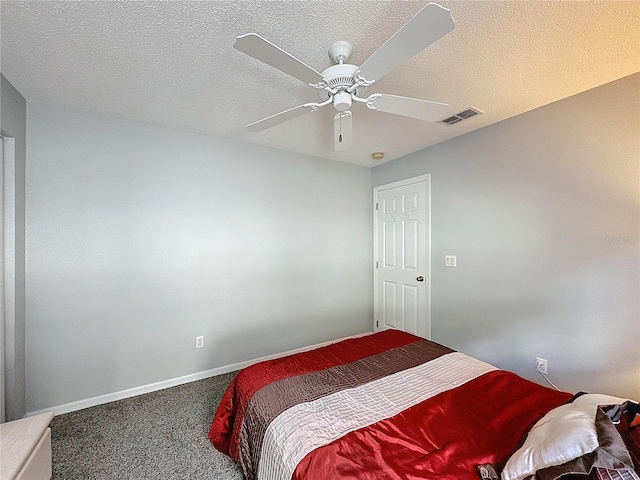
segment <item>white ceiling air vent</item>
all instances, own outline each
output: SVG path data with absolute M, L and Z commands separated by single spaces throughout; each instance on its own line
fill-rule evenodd
M 450 126 L 460 122 L 476 115 L 484 113 L 480 110 L 474 107 L 470 107 L 465 110 L 438 122 Z

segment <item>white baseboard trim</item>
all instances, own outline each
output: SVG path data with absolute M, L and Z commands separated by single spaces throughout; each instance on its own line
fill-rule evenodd
M 324 342 L 276 354 L 269 355 L 251 360 L 236 363 L 167 380 L 153 383 L 120 391 L 89 398 L 31 412 L 27 412 L 26 416 L 32 416 L 47 412 L 53 412 L 55 416 L 95 406 L 152 392 L 235 371 L 259 362 L 273 359 L 318 348 L 351 338 L 355 338 L 370 334 L 371 332 L 363 333 Z

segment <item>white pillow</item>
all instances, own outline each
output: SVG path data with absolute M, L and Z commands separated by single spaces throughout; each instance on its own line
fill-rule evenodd
M 594 451 L 599 446 L 595 422 L 598 405 L 624 404 L 625 399 L 605 395 L 593 394 L 586 394 L 579 397 L 571 403 L 555 408 L 549 412 L 533 426 L 522 447 L 515 452 L 507 462 L 501 476 L 502 480 L 521 480 L 535 474 L 540 469 L 560 465 Z

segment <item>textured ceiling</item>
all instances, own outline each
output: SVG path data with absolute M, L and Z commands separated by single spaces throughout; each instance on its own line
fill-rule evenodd
M 451 127 L 371 111 L 359 104 L 353 106 L 354 145 L 349 151 L 333 152 L 332 128 L 334 111 L 330 106 L 259 133 L 248 132 L 244 125 L 289 108 L 318 99 L 315 89 L 232 48 L 236 36 L 255 31 L 320 72 L 331 64 L 326 51 L 337 40 L 347 40 L 355 46 L 350 63 L 360 64 L 428 2 L 422 1 L 374 1 L 370 0 L 276 1 L 227 0 L 191 2 L 121 1 L 83 1 L 73 2 L 1 0 L 1 72 L 30 101 L 89 111 L 259 144 L 364 166 L 380 164 L 369 157 L 373 151 L 386 151 L 384 162 L 628 75 L 640 71 L 640 1 L 439 1 L 440 5 L 450 9 L 456 25 L 455 30 L 367 89 L 367 94 L 381 92 L 449 103 L 451 115 L 473 105 L 486 113 Z

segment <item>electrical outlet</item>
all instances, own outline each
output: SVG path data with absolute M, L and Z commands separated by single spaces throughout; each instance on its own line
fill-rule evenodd
M 547 373 L 547 360 L 543 358 L 537 357 L 536 358 L 536 371 L 542 374 L 546 375 Z
M 204 336 L 197 336 L 196 339 L 196 348 L 200 348 L 204 347 Z

